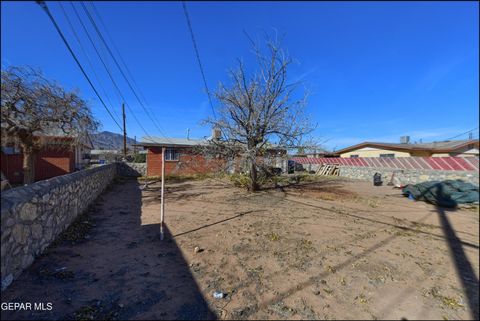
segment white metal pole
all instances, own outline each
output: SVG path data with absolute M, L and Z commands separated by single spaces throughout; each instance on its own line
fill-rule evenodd
M 162 241 L 164 238 L 163 228 L 164 216 L 164 192 L 165 172 L 165 147 L 162 147 L 162 167 L 161 186 L 161 211 L 160 230 L 160 237 Z

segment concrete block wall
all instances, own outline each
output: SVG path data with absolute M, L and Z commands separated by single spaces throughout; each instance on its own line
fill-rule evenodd
M 56 177 L 26 186 L 15 188 L 1 192 L 1 269 L 2 291 L 31 264 L 36 256 L 40 255 L 51 242 L 74 221 L 77 216 L 84 212 L 87 208 L 104 190 L 112 181 L 117 172 L 117 164 L 111 164 Z

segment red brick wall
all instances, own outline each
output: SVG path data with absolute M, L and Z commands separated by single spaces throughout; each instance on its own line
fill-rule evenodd
M 35 171 L 35 181 L 42 180 L 58 176 L 73 172 L 74 168 L 74 157 L 75 159 L 74 151 L 70 149 L 55 149 L 43 150 L 38 153 L 36 158 Z
M 207 159 L 203 156 L 194 154 L 190 148 L 178 148 L 180 156 L 178 161 L 165 161 L 165 175 L 180 175 L 203 174 L 217 172 L 224 169 L 225 165 L 225 161 L 221 159 Z M 147 176 L 161 176 L 162 158 L 162 147 L 149 147 L 147 155 Z
M 35 161 L 35 181 L 42 180 L 62 175 L 73 172 L 75 157 L 73 149 L 48 148 L 38 152 Z M 23 154 L 9 155 L 1 154 L 1 170 L 11 183 L 23 183 Z M 15 176 L 15 172 L 20 174 Z
M 1 152 L 1 163 L 0 165 L 2 173 L 5 175 L 9 182 L 15 184 L 23 182 L 23 155 L 7 155 Z

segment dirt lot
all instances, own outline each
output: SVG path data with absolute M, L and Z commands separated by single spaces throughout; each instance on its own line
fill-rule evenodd
M 168 183 L 166 202 L 167 240 L 159 241 L 159 184 L 154 184 L 141 191 L 142 184 L 133 179 L 120 182 L 106 192 L 91 210 L 2 294 L 2 302 L 52 302 L 52 311 L 2 312 L 2 318 L 59 319 L 399 319 L 470 319 L 478 316 L 479 240 L 479 213 L 468 209 L 451 211 L 402 197 L 398 191 L 389 187 L 373 187 L 370 183 L 331 179 L 320 181 L 287 188 L 266 190 L 253 194 L 231 186 L 228 182 L 209 180 Z M 214 299 L 213 291 L 226 292 L 226 298 Z

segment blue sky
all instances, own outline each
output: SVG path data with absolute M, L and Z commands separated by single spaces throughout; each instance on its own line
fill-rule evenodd
M 291 67 L 290 80 L 302 79 L 311 92 L 307 111 L 318 126 L 313 135 L 320 140 L 327 140 L 326 148 L 340 148 L 365 141 L 398 142 L 400 136 L 409 135 L 415 140 L 431 141 L 449 138 L 478 126 L 479 110 L 479 4 L 474 2 L 196 2 L 188 3 L 189 12 L 209 87 L 215 89 L 219 81 L 227 81 L 227 70 L 235 65 L 237 57 L 249 64 L 253 60 L 244 30 L 253 36 L 274 28 L 285 35 L 284 48 L 299 62 Z M 164 133 L 171 137 L 185 137 L 188 128 L 192 138 L 209 135 L 210 129 L 202 126 L 200 122 L 211 114 L 183 11 L 181 2 L 101 2 L 94 3 L 146 100 L 148 108 L 160 123 Z M 29 65 L 40 68 L 46 75 L 70 89 L 78 88 L 81 94 L 90 104 L 95 115 L 103 124 L 102 129 L 120 133 L 92 91 L 46 15 L 35 2 L 1 2 L 1 68 L 10 65 Z M 90 76 L 101 92 L 100 82 L 116 111 L 120 115 L 120 101 L 108 77 L 80 25 L 69 2 L 62 2 L 92 62 L 100 81 L 94 76 L 86 58 L 73 35 L 58 2 L 48 2 L 49 7 Z M 132 111 L 150 135 L 159 135 L 158 129 L 148 118 L 111 60 L 107 59 L 109 65 Z M 130 137 L 140 138 L 145 134 L 127 109 L 127 130 Z M 75 4 L 92 35 L 96 36 L 80 5 Z M 104 57 L 108 56 L 99 39 L 94 38 Z

